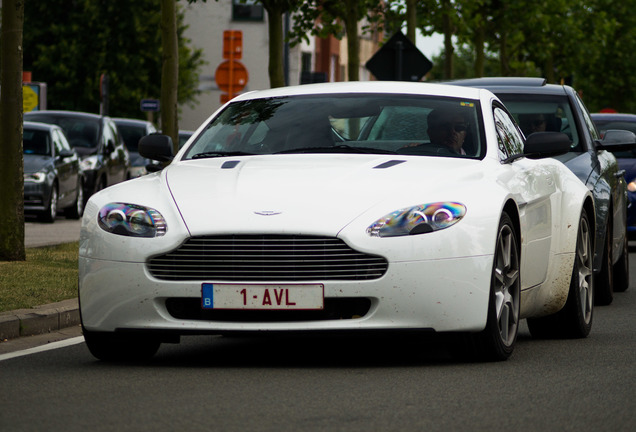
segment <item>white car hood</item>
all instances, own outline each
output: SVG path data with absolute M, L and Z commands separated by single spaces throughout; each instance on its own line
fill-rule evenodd
M 423 197 L 430 197 L 432 202 L 439 199 L 452 200 L 448 187 L 444 187 L 444 196 L 439 195 L 439 179 L 448 177 L 448 172 L 463 173 L 459 179 L 455 173 L 453 178 L 461 184 L 468 177 L 481 176 L 478 170 L 469 169 L 470 165 L 479 165 L 479 161 L 447 158 L 364 155 L 311 155 L 246 156 L 237 159 L 220 158 L 185 161 L 172 164 L 164 170 L 172 195 L 191 234 L 269 232 L 335 235 L 351 221 L 379 203 L 388 203 L 404 206 L 424 203 L 413 201 L 415 187 L 421 189 Z M 374 213 L 371 222 L 396 209 L 389 205 L 381 214 Z M 400 197 L 408 197 L 409 201 L 401 201 Z

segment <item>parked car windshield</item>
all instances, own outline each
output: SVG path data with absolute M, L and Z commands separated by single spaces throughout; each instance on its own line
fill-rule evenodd
M 571 151 L 582 151 L 574 116 L 567 97 L 563 96 L 539 95 L 499 94 L 497 95 L 505 104 L 508 109 L 513 115 L 526 136 L 530 135 L 531 133 L 544 131 L 553 132 L 561 132 L 566 134 L 572 142 Z
M 100 123 L 98 119 L 80 117 L 58 116 L 47 114 L 33 114 L 28 117 L 29 121 L 41 122 L 49 124 L 54 124 L 60 126 L 65 133 L 71 146 L 76 147 L 93 148 L 99 146 L 99 141 Z
M 595 116 L 594 121 L 602 136 L 604 135 L 605 131 L 610 130 L 627 130 L 632 132 L 636 134 L 636 122 L 625 121 L 621 120 L 610 120 L 600 119 Z M 636 155 L 636 150 L 628 150 L 626 151 L 613 151 L 612 153 L 618 158 L 634 158 Z
M 138 143 L 141 138 L 148 134 L 145 126 L 133 125 L 129 125 L 118 123 L 117 127 L 122 136 L 123 139 L 128 150 L 134 152 L 138 152 Z
M 23 132 L 23 154 L 46 155 L 51 155 L 50 138 L 48 131 L 34 130 L 30 130 L 25 128 Z
M 356 95 L 307 95 L 249 100 L 231 103 L 225 110 L 213 119 L 186 152 L 185 159 L 247 154 L 320 153 L 366 153 L 445 156 L 480 158 L 485 154 L 485 142 L 478 101 L 444 97 L 385 94 Z

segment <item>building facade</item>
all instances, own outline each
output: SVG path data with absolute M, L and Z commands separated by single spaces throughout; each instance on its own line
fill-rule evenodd
M 269 54 L 268 19 L 267 13 L 259 2 L 252 0 L 243 3 L 239 0 L 220 0 L 194 3 L 182 3 L 187 29 L 184 36 L 191 40 L 192 47 L 203 49 L 203 57 L 207 64 L 201 74 L 200 78 L 198 104 L 193 107 L 185 105 L 180 107 L 180 116 L 179 125 L 181 129 L 192 130 L 196 129 L 215 111 L 222 106 L 221 98 L 224 93 L 219 88 L 215 80 L 215 73 L 219 65 L 225 61 L 223 54 L 223 35 L 225 30 L 238 30 L 242 32 L 242 57 L 239 61 L 246 67 L 249 79 L 240 93 L 270 88 L 268 69 Z M 339 40 L 332 36 L 325 39 L 314 38 L 293 47 L 285 45 L 285 73 L 287 86 L 316 82 L 326 82 L 343 81 L 347 79 L 347 59 L 346 39 Z M 378 48 L 381 34 L 362 35 L 360 58 L 360 80 L 373 79 L 364 65 Z

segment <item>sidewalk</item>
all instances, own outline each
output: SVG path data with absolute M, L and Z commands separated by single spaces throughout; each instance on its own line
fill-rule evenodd
M 79 325 L 80 323 L 78 300 L 75 298 L 51 304 L 38 306 L 30 309 L 23 309 L 5 312 L 0 313 L 0 341 L 8 340 L 26 336 L 30 336 L 48 333 L 65 328 Z

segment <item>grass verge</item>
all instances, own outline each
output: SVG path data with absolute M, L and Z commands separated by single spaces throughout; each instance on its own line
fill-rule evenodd
M 32 307 L 77 297 L 78 265 L 78 242 L 52 246 L 26 249 L 26 261 L 16 262 L 0 262 L 0 312 Z

